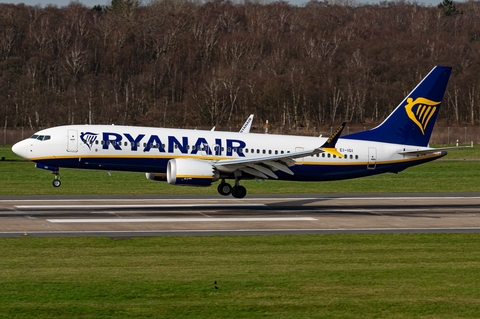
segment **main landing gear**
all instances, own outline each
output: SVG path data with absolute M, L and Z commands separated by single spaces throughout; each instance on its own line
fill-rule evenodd
M 217 189 L 220 195 L 227 196 L 231 194 L 233 197 L 238 198 L 243 198 L 245 197 L 247 193 L 246 188 L 240 185 L 238 180 L 235 181 L 235 186 L 233 187 L 223 179 L 221 183 L 219 184 Z

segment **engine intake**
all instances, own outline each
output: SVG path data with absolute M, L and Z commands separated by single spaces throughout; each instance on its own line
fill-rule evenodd
M 209 162 L 193 159 L 171 159 L 167 165 L 167 182 L 172 185 L 191 186 L 210 186 L 211 184 L 219 179 L 219 174 Z

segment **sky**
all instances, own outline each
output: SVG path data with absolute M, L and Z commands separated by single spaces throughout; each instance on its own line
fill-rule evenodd
M 11 3 L 16 4 L 23 3 L 30 6 L 39 5 L 42 7 L 51 4 L 55 5 L 59 7 L 67 6 L 72 0 L 0 0 L 0 3 Z M 111 2 L 111 0 L 77 0 L 86 6 L 91 7 L 98 5 L 109 5 Z M 428 5 L 436 5 L 443 0 L 410 0 L 410 2 L 415 2 L 419 4 Z M 305 4 L 309 0 L 286 0 L 293 5 L 301 5 Z M 373 4 L 378 3 L 382 0 L 357 0 L 358 3 L 368 3 Z M 458 0 L 454 2 L 459 2 Z

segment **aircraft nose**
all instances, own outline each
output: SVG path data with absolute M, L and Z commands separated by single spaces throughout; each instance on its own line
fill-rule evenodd
M 28 144 L 27 140 L 23 140 L 17 143 L 12 146 L 12 151 L 17 155 L 23 158 L 27 158 L 28 157 L 27 148 L 27 144 Z

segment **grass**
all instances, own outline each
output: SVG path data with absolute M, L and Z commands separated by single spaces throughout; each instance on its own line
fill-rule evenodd
M 102 238 L 61 238 L 1 239 L 0 252 L 0 318 L 291 318 L 477 318 L 480 311 L 480 237 L 475 234 L 418 234 L 414 235 L 316 235 L 292 236 L 184 237 L 139 238 L 121 241 Z
M 250 194 L 277 194 L 300 193 L 308 194 L 353 193 L 416 192 L 480 192 L 478 162 L 470 159 L 480 159 L 480 148 L 453 150 L 445 159 L 410 168 L 398 174 L 384 174 L 376 176 L 350 180 L 329 182 L 312 182 L 308 183 L 270 180 L 265 182 L 247 181 L 242 182 Z M 104 171 L 92 171 L 65 169 L 61 171 L 62 183 L 61 188 L 54 188 L 51 184 L 53 177 L 48 171 L 35 169 L 33 163 L 23 161 L 11 152 L 10 148 L 4 146 L 0 151 L 0 157 L 5 157 L 5 161 L 0 161 L 0 169 L 5 187 L 0 188 L 0 195 L 6 196 L 25 195 L 70 195 L 103 194 L 204 194 L 217 195 L 216 183 L 211 187 L 204 188 L 172 186 L 166 183 L 148 181 L 143 173 L 113 172 L 111 177 Z

